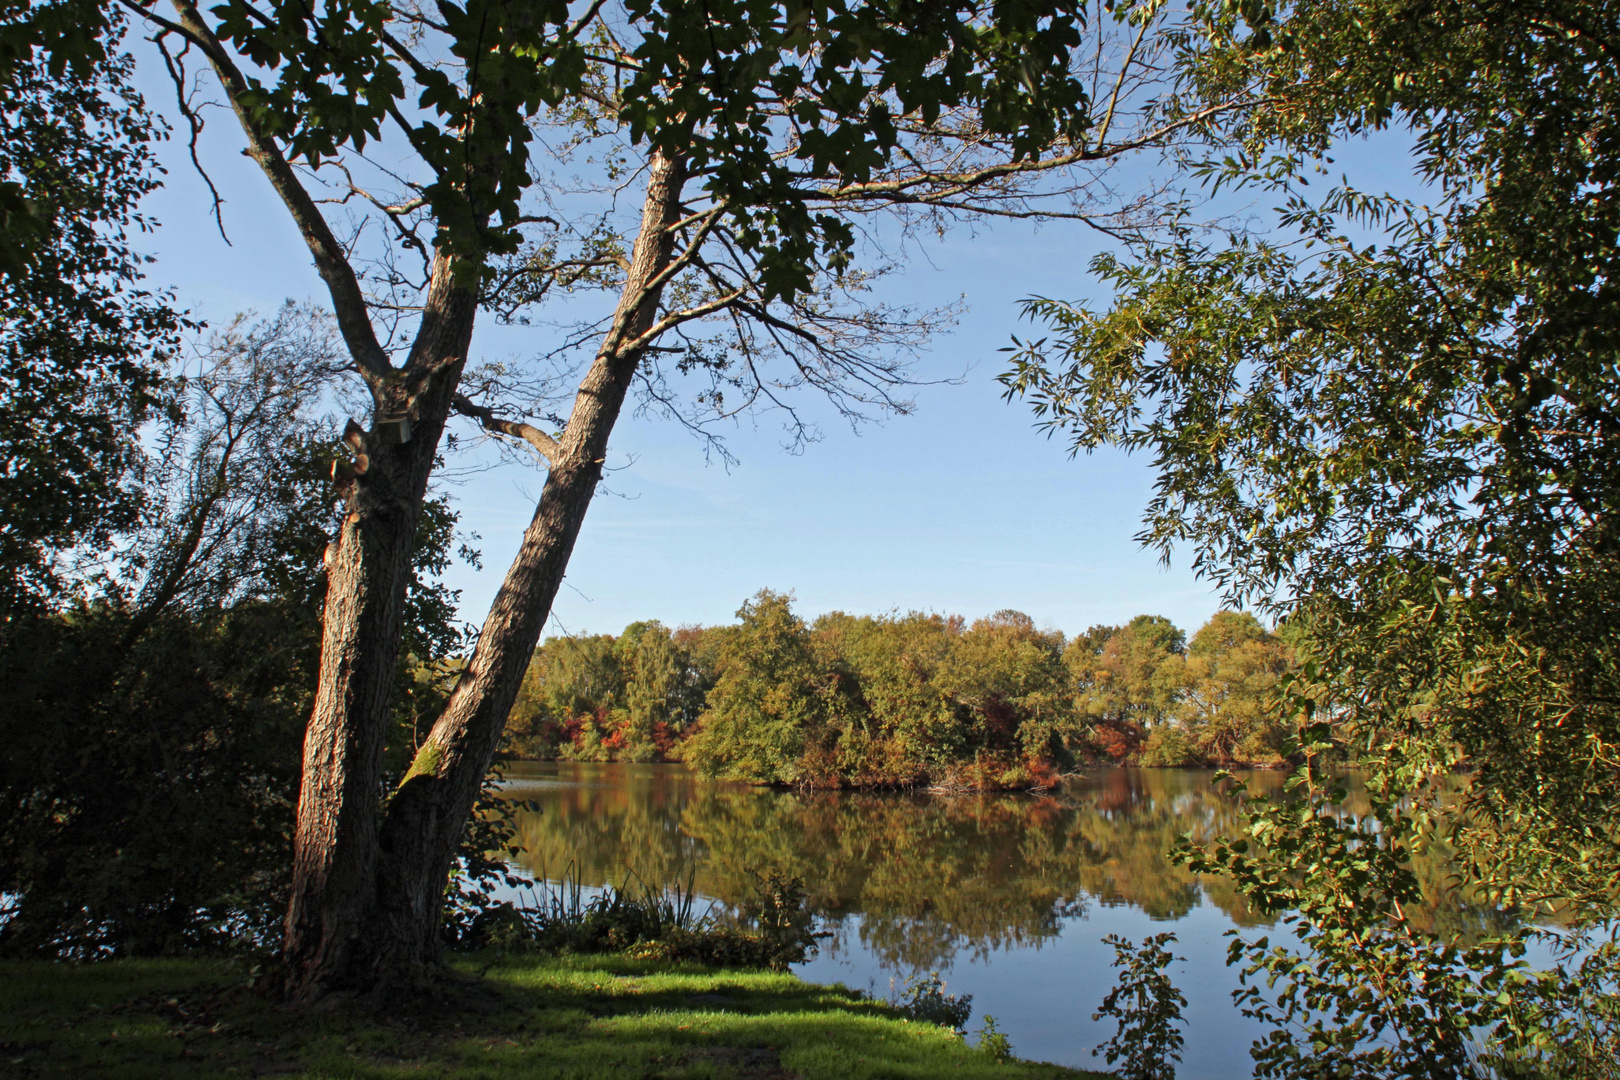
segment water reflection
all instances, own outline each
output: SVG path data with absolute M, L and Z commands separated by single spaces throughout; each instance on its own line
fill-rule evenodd
M 1023 1057 L 1094 1067 L 1089 1051 L 1113 1031 L 1088 1019 L 1115 977 L 1102 938 L 1112 932 L 1137 940 L 1173 921 L 1185 961 L 1170 972 L 1189 998 L 1185 1074 L 1211 1080 L 1250 1076 L 1249 1043 L 1265 1033 L 1231 1005 L 1238 974 L 1226 965 L 1227 930 L 1264 924 L 1223 879 L 1201 879 L 1172 864 L 1166 853 L 1180 833 L 1202 838 L 1237 831 L 1240 809 L 1214 789 L 1209 771 L 1107 769 L 1083 775 L 1048 796 L 1000 795 L 941 797 L 907 793 L 785 792 L 698 780 L 680 766 L 528 763 L 510 766 L 508 794 L 539 809 L 513 809 L 527 871 L 555 881 L 569 871 L 588 887 L 620 882 L 629 869 L 651 884 L 691 883 L 700 895 L 734 907 L 752 888 L 751 870 L 775 866 L 804 878 L 815 911 L 834 934 L 819 957 L 795 969 L 809 979 L 877 989 L 917 971 L 939 970 L 955 992 L 972 993 L 977 1015 L 995 1014 Z M 1469 936 L 1503 927 L 1510 917 L 1452 899 L 1413 914 L 1440 930 Z M 1414 868 L 1432 896 L 1442 896 L 1449 874 L 1445 851 L 1434 846 Z M 1247 775 L 1251 789 L 1274 794 L 1284 781 L 1277 773 Z M 1279 927 L 1263 931 L 1281 946 L 1292 936 Z M 1366 800 L 1352 796 L 1345 810 L 1365 813 Z
M 1039 946 L 1092 905 L 1131 905 L 1155 920 L 1178 920 L 1202 903 L 1214 904 L 1236 925 L 1254 925 L 1258 919 L 1224 881 L 1201 880 L 1171 863 L 1166 853 L 1179 833 L 1205 837 L 1237 827 L 1237 808 L 1213 790 L 1208 772 L 1111 769 L 1085 775 L 1048 796 L 998 795 L 943 797 L 909 793 L 786 792 L 699 781 L 678 766 L 524 763 L 509 770 L 510 794 L 540 808 L 515 811 L 524 866 L 538 877 L 558 878 L 571 863 L 586 886 L 617 882 L 629 869 L 651 884 L 691 880 L 702 895 L 733 905 L 750 892 L 752 870 L 774 865 L 803 878 L 813 906 L 835 935 L 825 947 L 833 957 L 855 943 L 888 966 L 916 970 L 948 966 L 962 952 L 978 957 L 1007 948 Z M 1275 790 L 1281 778 L 1258 773 L 1250 786 Z

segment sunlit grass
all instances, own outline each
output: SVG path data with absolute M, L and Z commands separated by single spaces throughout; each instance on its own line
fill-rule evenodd
M 247 988 L 244 973 L 224 964 L 195 961 L 132 961 L 80 966 L 25 962 L 0 963 L 0 1075 L 17 1078 L 67 1076 L 127 1080 L 228 1076 L 274 1076 L 291 1080 L 391 1080 L 408 1077 L 492 1080 L 524 1078 L 789 1078 L 843 1080 L 940 1077 L 1088 1077 L 1096 1074 L 1022 1062 L 999 1064 L 941 1027 L 906 1021 L 884 1005 L 842 988 L 811 985 L 787 974 L 747 970 L 720 970 L 605 955 L 517 961 L 490 967 L 480 980 L 468 965 L 464 979 L 438 1000 L 377 1014 L 354 1006 L 295 1011 L 273 1005 Z

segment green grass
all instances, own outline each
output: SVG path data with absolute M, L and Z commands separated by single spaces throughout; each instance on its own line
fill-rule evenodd
M 520 961 L 459 982 L 441 999 L 382 1015 L 341 1007 L 296 1011 L 272 1004 L 245 987 L 243 975 L 226 965 L 193 960 L 131 961 L 79 966 L 29 962 L 0 963 L 0 1076 L 21 1078 L 66 1076 L 116 1080 L 269 1075 L 282 1080 L 392 1080 L 416 1076 L 460 1080 L 517 1080 L 521 1078 L 727 1078 L 857 1080 L 868 1078 L 1085 1078 L 1098 1074 L 1018 1061 L 999 1063 L 939 1027 L 907 1021 L 882 1004 L 840 987 L 811 985 L 784 973 L 703 968 L 605 955 Z

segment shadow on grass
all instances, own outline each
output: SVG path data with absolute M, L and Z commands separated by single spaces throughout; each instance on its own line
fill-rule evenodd
M 608 956 L 582 956 L 471 964 L 437 996 L 381 1013 L 338 1005 L 296 1011 L 268 1002 L 248 988 L 243 972 L 203 960 L 131 961 L 79 966 L 28 962 L 0 963 L 0 1076 L 21 1078 L 70 1076 L 128 1080 L 230 1076 L 340 1080 L 578 1078 L 585 1080 L 744 1078 L 748 1080 L 848 1080 L 941 1077 L 1086 1077 L 1094 1074 L 1023 1062 L 997 1063 L 942 1028 L 903 1020 L 885 1006 L 843 988 L 810 985 L 789 974 L 705 968 Z

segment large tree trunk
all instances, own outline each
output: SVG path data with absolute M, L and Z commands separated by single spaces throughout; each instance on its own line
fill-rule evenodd
M 312 1000 L 333 989 L 367 983 L 355 966 L 358 943 L 370 936 L 375 907 L 382 757 L 419 511 L 472 332 L 476 304 L 470 289 L 456 283 L 453 258 L 436 257 L 423 324 L 404 373 L 422 372 L 418 386 L 399 378 L 377 391 L 371 430 L 363 434 L 339 535 L 328 550 L 328 578 L 317 698 L 305 737 L 301 788 L 294 840 L 293 880 L 283 945 L 287 995 L 294 1000 Z
M 661 290 L 659 278 L 670 263 L 683 179 L 681 165 L 657 156 L 651 164 L 642 223 L 614 323 L 578 391 L 565 433 L 554 451 L 542 497 L 478 637 L 476 648 L 444 711 L 388 805 L 380 839 L 375 921 L 367 927 L 366 953 L 374 986 L 413 979 L 437 961 L 445 882 L 482 781 L 489 768 L 531 656 L 549 614 L 601 472 L 610 435 L 638 363 L 640 351 L 624 347 L 654 324 Z
M 292 889 L 283 938 L 284 987 L 291 1000 L 312 1000 L 335 988 L 375 986 L 380 973 L 431 954 L 445 869 L 472 801 L 444 803 L 452 822 L 405 843 L 390 825 L 390 856 L 380 877 L 378 865 L 382 755 L 418 518 L 445 423 L 467 355 L 477 308 L 476 275 L 444 251 L 436 252 L 418 334 L 404 368 L 394 368 L 370 321 L 369 305 L 344 247 L 248 98 L 253 87 L 191 0 L 172 0 L 180 30 L 206 54 L 247 137 L 247 148 L 296 222 L 332 298 L 336 320 L 357 370 L 366 379 L 375 400 L 371 429 L 358 433 L 344 521 L 328 553 L 328 578 L 317 698 L 305 738 L 302 783 L 295 827 Z M 600 405 L 577 411 L 581 431 L 601 434 L 567 441 L 545 490 L 564 492 L 536 515 L 551 522 L 547 551 L 534 557 L 527 539 L 520 560 L 537 557 L 554 579 L 549 589 L 510 579 L 490 620 L 499 638 L 513 618 L 539 634 L 589 498 L 592 481 L 636 360 L 609 348 L 589 376 L 580 401 L 599 393 Z M 425 771 L 459 780 L 464 762 L 488 760 L 517 688 L 494 646 L 484 654 L 478 686 L 510 684 L 492 734 L 485 732 L 487 708 L 459 692 L 440 726 L 451 723 L 437 745 L 449 748 L 444 769 Z M 646 266 L 668 261 L 667 214 L 639 242 L 630 279 L 646 285 Z M 430 929 L 397 917 L 395 889 L 426 897 Z M 643 288 L 615 325 L 617 332 L 645 324 L 658 299 Z M 430 861 L 441 868 L 437 880 L 424 882 L 412 844 L 437 844 L 441 832 L 452 838 Z M 655 166 L 651 188 L 669 195 L 666 208 L 672 215 L 681 182 L 673 170 Z M 502 148 L 494 159 L 461 163 L 490 177 L 503 167 Z M 523 611 L 531 596 L 543 596 L 536 619 Z M 393 800 L 405 820 L 414 797 Z M 472 740 L 453 734 L 458 722 L 477 733 Z M 390 915 L 378 926 L 379 906 Z M 425 773 L 421 758 L 411 776 Z M 504 136 L 485 146 L 505 147 Z

